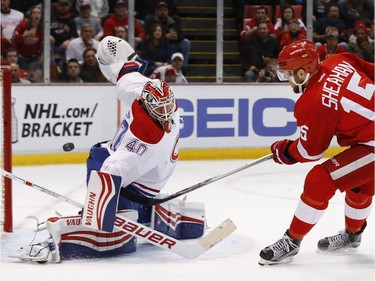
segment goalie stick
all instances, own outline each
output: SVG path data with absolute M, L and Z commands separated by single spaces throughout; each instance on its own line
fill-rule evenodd
M 144 241 L 185 258 L 196 258 L 207 251 L 232 233 L 236 229 L 236 225 L 229 219 L 224 221 L 214 229 L 200 239 L 192 242 L 185 242 L 178 240 L 130 219 L 119 214 L 116 215 L 115 224 L 116 229 L 126 232 Z M 81 209 L 83 208 L 83 204 L 80 203 L 41 186 L 26 180 L 2 169 L 0 169 L 3 176 L 16 181 L 45 193 L 51 196 L 66 202 Z
M 151 198 L 135 196 L 134 194 L 129 192 L 124 188 L 121 189 L 120 194 L 126 197 L 135 202 L 142 204 L 153 205 L 157 205 L 166 202 L 195 190 L 212 183 L 229 176 L 256 165 L 272 158 L 274 154 L 269 154 L 249 163 L 247 163 L 241 166 L 223 173 L 219 174 L 215 176 L 193 185 L 163 198 Z

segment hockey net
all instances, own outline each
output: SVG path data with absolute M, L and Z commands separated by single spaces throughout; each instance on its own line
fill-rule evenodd
M 12 168 L 12 112 L 11 81 L 11 74 L 10 67 L 1 65 L 0 80 L 1 87 L 0 112 L 1 120 L 0 124 L 1 128 L 0 140 L 1 144 L 0 153 L 0 164 L 2 169 L 11 172 Z M 0 212 L 1 231 L 12 232 L 13 228 L 12 221 L 12 201 L 11 180 L 2 176 L 1 177 L 1 197 Z

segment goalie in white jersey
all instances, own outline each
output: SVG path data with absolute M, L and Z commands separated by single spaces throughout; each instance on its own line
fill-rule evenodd
M 178 157 L 178 146 L 180 122 L 177 103 L 173 92 L 167 83 L 157 79 L 152 80 L 137 72 L 142 66 L 142 62 L 138 57 L 136 61 L 123 61 L 134 54 L 134 50 L 123 40 L 119 40 L 114 37 L 106 37 L 101 42 L 102 47 L 98 49 L 97 56 L 102 71 L 106 78 L 116 84 L 117 97 L 126 107 L 127 114 L 121 123 L 113 140 L 93 146 L 88 164 L 88 179 L 92 170 L 97 170 L 121 177 L 121 186 L 126 188 L 124 194 L 134 200 L 144 197 L 154 197 L 158 194 L 174 171 Z M 119 209 L 131 209 L 133 203 L 121 195 L 119 203 Z M 141 212 L 138 220 L 143 223 L 150 222 L 148 216 L 143 217 Z M 117 57 L 118 54 L 124 54 L 126 58 Z M 113 53 L 114 45 L 117 50 Z M 116 60 L 120 60 L 119 64 Z
M 58 262 L 63 259 L 105 257 L 134 252 L 137 248 L 136 238 L 113 227 L 116 214 L 119 210 L 126 210 L 123 214 L 131 219 L 136 220 L 176 239 L 189 239 L 202 237 L 206 224 L 203 203 L 186 202 L 175 199 L 156 206 L 147 205 L 147 199 L 157 196 L 165 185 L 175 169 L 178 156 L 178 148 L 180 121 L 177 102 L 174 93 L 167 83 L 157 79 L 149 79 L 139 72 L 147 64 L 138 57 L 131 46 L 124 40 L 109 35 L 100 42 L 97 53 L 97 57 L 101 70 L 108 80 L 116 84 L 117 95 L 126 107 L 128 113 L 122 121 L 113 139 L 93 146 L 87 164 L 87 194 L 82 216 L 61 217 L 47 219 L 46 226 L 51 236 L 46 241 L 21 248 L 15 256 L 25 261 L 48 262 Z

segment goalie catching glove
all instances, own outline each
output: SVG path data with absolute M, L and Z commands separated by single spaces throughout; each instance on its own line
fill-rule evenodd
M 122 69 L 125 63 L 132 62 L 134 63 L 140 73 L 143 73 L 149 63 L 139 58 L 137 54 L 133 48 L 129 43 L 122 39 L 114 36 L 105 36 L 99 43 L 97 51 L 96 57 L 98 61 L 100 69 L 104 76 L 112 83 L 116 84 L 120 70 Z
M 294 142 L 291 140 L 283 139 L 285 140 L 278 141 L 272 144 L 271 146 L 271 150 L 273 154 L 273 159 L 276 163 L 289 165 L 297 163 L 297 162 L 293 157 L 289 155 L 288 150 L 289 146 Z

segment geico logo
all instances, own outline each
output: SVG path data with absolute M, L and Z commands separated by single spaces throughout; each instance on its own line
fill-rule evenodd
M 185 99 L 179 99 L 178 102 L 181 116 L 183 120 L 180 135 L 181 138 L 196 137 L 224 137 L 247 136 L 253 134 L 264 137 L 277 136 L 289 136 L 294 134 L 298 130 L 293 115 L 295 100 L 284 98 L 269 98 L 259 99 L 254 102 L 250 99 L 232 99 L 198 99 L 194 104 L 191 100 Z

